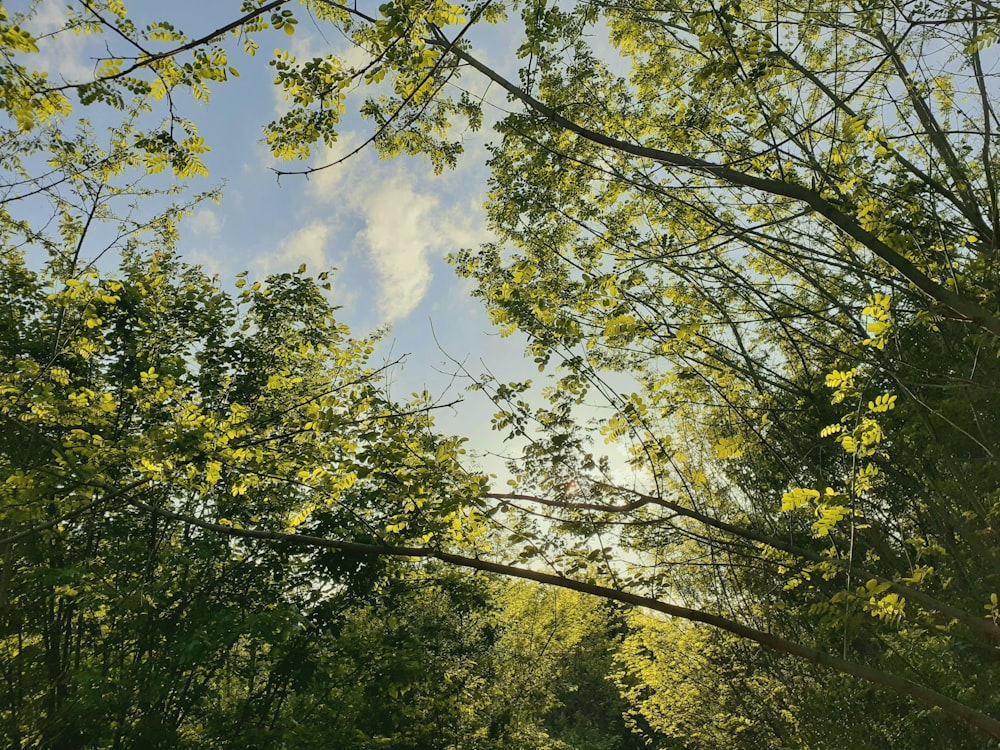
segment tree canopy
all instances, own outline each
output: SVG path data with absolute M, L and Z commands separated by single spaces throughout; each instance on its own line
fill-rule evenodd
M 609 746 L 570 698 L 582 684 L 655 747 L 712 747 L 735 735 L 743 747 L 977 747 L 1000 739 L 999 643 L 1000 373 L 996 77 L 1000 8 L 987 0 L 965 2 L 529 2 L 404 0 L 373 7 L 322 0 L 245 2 L 218 28 L 181 30 L 172 18 L 136 21 L 127 2 L 74 3 L 61 30 L 100 39 L 101 58 L 88 79 L 59 81 L 44 66 L 44 38 L 30 30 L 39 8 L 0 11 L 3 188 L 2 217 L 3 576 L 0 588 L 7 681 L 2 718 L 17 746 L 119 746 L 147 735 L 195 743 L 257 711 L 263 743 L 316 694 L 324 680 L 371 666 L 356 655 L 386 646 L 364 632 L 391 607 L 407 622 L 382 626 L 418 649 L 436 643 L 429 671 L 410 675 L 402 652 L 379 691 L 415 690 L 412 713 L 383 719 L 416 747 L 431 716 L 448 716 L 484 742 L 545 745 L 558 729 L 581 747 Z M 451 256 L 504 335 L 520 334 L 547 385 L 477 376 L 473 389 L 496 403 L 495 430 L 526 442 L 506 486 L 493 486 L 464 459 L 461 440 L 436 434 L 429 400 L 398 403 L 387 397 L 369 340 L 352 338 L 306 268 L 227 289 L 183 261 L 176 222 L 191 202 L 215 196 L 183 193 L 183 180 L 203 172 L 206 145 L 179 103 L 183 93 L 204 101 L 266 46 L 294 35 L 305 20 L 348 37 L 358 55 L 297 58 L 281 45 L 268 62 L 288 107 L 262 133 L 285 178 L 330 167 L 303 160 L 336 140 L 347 106 L 371 123 L 369 145 L 383 156 L 424 155 L 438 172 L 457 164 L 461 127 L 480 128 L 487 105 L 504 107 L 490 151 L 488 214 L 497 241 Z M 576 620 L 534 619 L 560 640 L 538 655 L 514 632 L 464 626 L 494 608 L 521 622 L 530 597 L 562 596 L 519 587 L 488 593 L 433 561 L 602 597 L 607 608 L 571 598 Z M 450 659 L 473 658 L 504 688 L 540 696 L 534 708 L 516 703 L 485 727 L 453 705 L 484 672 L 449 673 Z M 474 40 L 496 26 L 518 37 L 517 60 L 491 67 Z M 508 661 L 517 653 L 566 677 L 573 690 L 533 682 Z M 120 118 L 104 146 L 74 117 L 98 106 Z M 392 587 L 401 575 L 422 576 L 427 592 L 405 597 Z M 566 658 L 590 638 L 603 656 L 583 666 Z M 143 175 L 170 170 L 180 188 L 147 189 Z M 504 96 L 502 103 L 462 90 L 472 76 Z M 134 199 L 165 208 L 143 220 L 120 208 Z M 74 710 L 100 704 L 101 733 Z M 98 261 L 105 251 L 123 256 L 116 270 Z M 459 734 L 441 746 L 479 747 Z M 602 454 L 622 449 L 629 470 Z M 651 612 L 622 615 L 614 601 Z M 379 698 L 341 696 L 344 707 Z M 87 256 L 83 237 L 104 249 Z

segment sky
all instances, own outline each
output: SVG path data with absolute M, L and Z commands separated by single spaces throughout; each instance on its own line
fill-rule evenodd
M 285 110 L 286 102 L 271 81 L 268 43 L 285 45 L 301 59 L 331 50 L 357 57 L 345 39 L 311 21 L 302 5 L 293 7 L 300 21 L 293 39 L 277 32 L 261 39 L 261 52 L 253 59 L 234 50 L 231 59 L 241 76 L 214 86 L 209 103 L 181 98 L 176 102 L 180 114 L 192 120 L 212 150 L 203 157 L 211 177 L 192 181 L 192 191 L 222 185 L 222 202 L 200 204 L 181 226 L 181 256 L 226 280 L 247 269 L 251 278 L 296 269 L 302 262 L 314 273 L 335 268 L 333 302 L 341 307 L 337 317 L 360 335 L 391 325 L 377 357 L 390 361 L 406 354 L 404 362 L 392 372 L 391 395 L 401 400 L 425 388 L 442 403 L 463 399 L 459 406 L 441 410 L 436 417 L 440 431 L 470 437 L 470 445 L 482 452 L 503 451 L 499 436 L 489 429 L 494 408 L 482 394 L 464 392 L 469 381 L 453 377 L 459 361 L 474 375 L 488 369 L 505 382 L 539 376 L 532 363 L 523 361 L 524 339 L 514 336 L 503 340 L 489 321 L 481 303 L 471 297 L 472 283 L 458 278 L 444 256 L 492 240 L 485 221 L 486 145 L 493 134 L 488 124 L 502 116 L 506 100 L 494 97 L 497 107 L 486 106 L 486 125 L 480 132 L 462 131 L 465 152 L 456 170 L 436 176 L 427 160 L 405 157 L 383 162 L 369 147 L 340 165 L 311 175 L 276 177 L 271 167 L 295 169 L 304 165 L 276 162 L 262 141 L 262 127 Z M 132 0 L 125 4 L 137 24 L 168 19 L 193 38 L 210 32 L 236 15 L 240 3 Z M 94 55 L 106 55 L 104 38 L 95 50 L 86 37 L 60 34 L 41 41 L 41 58 L 56 76 L 78 80 L 92 73 Z M 475 46 L 484 59 L 503 71 L 514 73 L 516 39 L 506 38 L 501 28 L 478 30 Z M 331 148 L 320 148 L 309 164 L 326 164 L 349 152 L 369 135 L 372 127 L 348 110 L 338 142 Z M 62 26 L 66 5 L 55 0 L 43 0 L 30 29 L 41 33 Z M 88 116 L 100 129 L 102 109 L 77 107 L 73 115 Z M 479 463 L 485 470 L 502 473 L 501 461 L 485 457 Z M 5 3 L 10 10 L 27 7 L 27 1 Z M 464 78 L 462 85 L 483 87 L 483 82 Z

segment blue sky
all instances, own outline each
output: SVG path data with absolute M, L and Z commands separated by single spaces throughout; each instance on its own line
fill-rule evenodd
M 455 368 L 441 349 L 476 373 L 488 368 L 505 381 L 539 376 L 531 362 L 522 361 L 523 338 L 501 339 L 489 322 L 480 302 L 470 297 L 471 284 L 458 278 L 444 259 L 447 253 L 491 239 L 484 220 L 486 142 L 493 135 L 488 123 L 502 115 L 503 97 L 486 110 L 487 125 L 479 132 L 462 132 L 466 152 L 457 170 L 436 177 L 427 161 L 403 157 L 384 162 L 369 148 L 340 165 L 305 178 L 285 175 L 279 182 L 270 167 L 294 169 L 303 165 L 276 162 L 262 142 L 261 127 L 283 111 L 282 94 L 271 84 L 270 47 L 281 46 L 304 58 L 334 50 L 354 59 L 358 56 L 341 36 L 313 23 L 302 6 L 295 6 L 300 21 L 293 39 L 278 31 L 260 35 L 261 50 L 254 59 L 233 48 L 230 62 L 240 70 L 240 77 L 214 86 L 209 103 L 181 98 L 176 101 L 180 114 L 194 121 L 212 150 L 203 158 L 212 176 L 192 182 L 193 191 L 223 183 L 223 201 L 200 205 L 182 227 L 181 254 L 226 281 L 245 269 L 252 277 L 297 268 L 303 262 L 314 272 L 336 267 L 333 302 L 343 307 L 338 317 L 362 335 L 388 323 L 392 327 L 379 356 L 392 359 L 406 353 L 406 362 L 393 373 L 393 395 L 400 399 L 425 388 L 445 402 L 464 397 L 464 403 L 437 415 L 441 430 L 466 436 L 481 450 L 501 450 L 498 436 L 490 431 L 491 404 L 481 395 L 464 393 L 466 383 L 450 377 Z M 237 15 L 239 3 L 129 1 L 126 6 L 137 24 L 168 19 L 193 38 L 208 32 Z M 104 42 L 117 52 L 114 37 L 96 40 L 62 33 L 42 41 L 41 58 L 55 76 L 80 80 L 92 72 L 92 55 L 105 55 Z M 496 27 L 477 31 L 477 48 L 491 64 L 513 73 L 515 40 Z M 372 127 L 352 113 L 349 106 L 337 145 L 317 151 L 310 164 L 327 164 L 365 140 Z M 39 33 L 61 27 L 66 5 L 55 0 L 44 0 L 30 28 Z M 107 114 L 100 108 L 76 108 L 74 115 L 90 117 L 98 129 Z M 501 463 L 487 459 L 482 466 L 499 472 Z M 484 83 L 467 77 L 461 84 L 481 88 Z M 26 1 L 6 4 L 13 11 L 28 7 Z

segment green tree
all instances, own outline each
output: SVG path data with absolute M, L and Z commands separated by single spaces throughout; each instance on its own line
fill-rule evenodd
M 624 705 L 610 679 L 614 655 L 626 626 L 621 611 L 608 603 L 582 594 L 523 583 L 500 584 L 491 604 L 494 608 L 494 636 L 489 658 L 481 672 L 482 690 L 469 704 L 476 720 L 467 728 L 464 747 L 481 749 L 530 747 L 557 750 L 612 750 L 641 747 L 641 739 L 632 735 L 623 720 Z
M 982 73 L 983 21 L 942 6 L 912 14 L 886 6 L 845 9 L 841 5 L 789 7 L 630 5 L 604 8 L 614 44 L 633 66 L 627 78 L 595 57 L 583 34 L 599 15 L 592 6 L 546 10 L 543 21 L 525 15 L 534 69 L 516 86 L 462 53 L 458 55 L 526 106 L 498 126 L 505 139 L 493 149 L 491 218 L 505 243 L 456 257 L 502 327 L 528 332 L 535 361 L 559 365 L 552 409 L 536 422 L 543 435 L 523 473 L 519 501 L 551 509 L 601 547 L 597 534 L 628 515 L 627 539 L 648 554 L 629 582 L 686 599 L 694 607 L 930 685 L 973 704 L 993 690 L 996 632 L 989 618 L 997 549 L 989 520 L 997 483 L 992 459 L 996 338 L 993 222 L 991 80 Z M 636 487 L 623 487 L 582 452 L 569 407 L 589 391 L 606 400 L 616 413 L 600 426 L 607 440 L 627 442 L 635 467 L 645 475 Z M 498 389 L 511 429 L 526 430 L 530 415 Z M 626 373 L 639 382 L 635 392 L 622 391 L 608 372 Z M 948 60 L 924 53 L 931 43 L 948 47 Z
M 369 10 L 320 0 L 300 10 L 342 30 L 371 62 L 353 68 L 331 54 L 302 62 L 281 51 L 270 61 L 291 109 L 264 131 L 276 156 L 301 158 L 316 144 L 332 142 L 350 91 L 371 91 L 359 110 L 374 123 L 370 142 L 384 154 L 425 153 L 438 169 L 453 163 L 461 147 L 448 133 L 457 116 L 479 124 L 477 102 L 446 87 L 459 73 L 482 76 L 518 106 L 501 124 L 491 160 L 490 219 L 501 243 L 454 257 L 503 331 L 527 335 L 530 357 L 554 375 L 547 409 L 528 408 L 521 384 L 481 384 L 500 405 L 496 425 L 533 438 L 513 493 L 493 493 L 441 476 L 426 493 L 445 507 L 382 520 L 389 536 L 298 534 L 243 518 L 214 518 L 201 507 L 143 509 L 204 532 L 365 554 L 433 558 L 646 606 L 894 690 L 938 712 L 998 738 L 996 477 L 997 223 L 995 82 L 989 57 L 1000 9 L 991 4 L 773 3 L 498 3 L 390 2 Z M 229 43 L 253 53 L 265 34 L 295 32 L 297 11 L 281 0 L 243 5 L 231 24 L 189 37 L 168 24 L 135 25 L 121 3 L 85 3 L 70 21 L 115 47 L 92 80 L 53 85 L 28 64 L 36 39 L 5 17 L 3 32 L 20 55 L 7 66 L 4 105 L 22 137 L 68 112 L 73 91 L 81 104 L 150 107 L 186 89 L 201 97 L 231 74 Z M 130 137 L 136 168 L 197 172 L 200 140 L 170 107 L 164 127 Z M 474 522 L 457 545 L 435 544 L 436 522 L 447 523 L 462 492 L 493 520 L 503 519 L 521 549 L 492 559 L 470 539 L 483 527 Z M 478 23 L 518 24 L 520 75 L 507 75 L 484 64 L 463 37 Z M 627 443 L 638 479 L 621 483 L 591 445 L 598 438 Z M 613 407 L 611 416 L 588 430 L 576 407 L 594 397 Z M 374 468 L 408 454 L 386 443 Z M 607 35 L 612 52 L 603 60 L 590 37 Z M 354 500 L 373 510 L 384 484 Z M 955 746 L 973 739 L 948 725 Z
M 243 543 L 176 521 L 177 513 L 208 519 L 228 530 L 249 527 L 286 533 L 321 518 L 330 533 L 355 539 L 434 541 L 436 535 L 451 533 L 461 502 L 448 511 L 442 504 L 477 493 L 480 480 L 457 465 L 459 443 L 431 432 L 427 403 L 397 406 L 382 396 L 379 371 L 366 364 L 373 342 L 354 338 L 335 320 L 322 288 L 302 271 L 275 275 L 230 297 L 198 269 L 185 266 L 167 249 L 127 252 L 118 273 L 104 274 L 56 255 L 40 272 L 28 269 L 20 251 L 7 245 L 0 261 L 6 315 L 0 339 L 0 392 L 3 396 L 2 503 L 3 726 L 14 747 L 181 746 L 216 691 L 244 691 L 242 711 L 259 719 L 277 714 L 292 683 L 305 628 L 320 596 L 314 570 L 280 546 Z M 380 576 L 368 563 L 330 560 L 326 587 L 364 586 Z
M 488 655 L 492 602 L 489 582 L 460 572 L 429 566 L 415 571 L 398 566 L 370 587 L 346 597 L 324 592 L 320 602 L 304 608 L 306 625 L 298 632 L 295 652 L 280 655 L 287 663 L 266 667 L 275 657 L 259 653 L 261 675 L 255 688 L 235 679 L 241 675 L 233 670 L 226 676 L 237 689 L 206 707 L 199 741 L 204 745 L 223 747 L 366 748 L 466 748 L 465 736 Z M 280 693 L 281 706 L 262 713 L 254 694 Z M 287 685 L 281 678 L 286 672 L 292 676 Z

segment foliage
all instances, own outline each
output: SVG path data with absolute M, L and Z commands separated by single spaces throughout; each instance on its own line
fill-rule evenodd
M 803 735 L 802 707 L 797 703 L 789 686 L 774 678 L 766 665 L 760 663 L 760 654 L 740 653 L 737 640 L 680 623 L 644 618 L 627 638 L 618 658 L 622 670 L 616 678 L 630 704 L 630 720 L 650 737 L 664 739 L 683 748 L 710 748 L 728 744 L 744 748 L 769 747 L 778 737 L 783 747 L 810 747 Z M 814 723 L 817 717 L 811 712 L 808 723 Z
M 723 744 L 749 749 L 778 747 L 814 749 L 908 747 L 920 746 L 929 735 L 944 747 L 981 747 L 980 738 L 970 738 L 961 728 L 943 723 L 937 715 L 913 710 L 904 699 L 879 694 L 855 680 L 802 665 L 784 663 L 765 650 L 724 633 L 694 627 L 682 622 L 637 616 L 632 619 L 633 627 L 616 657 L 619 670 L 614 676 L 629 704 L 628 721 L 653 747 L 716 748 Z
M 233 528 L 248 526 L 289 531 L 320 517 L 343 537 L 429 540 L 449 532 L 461 498 L 476 490 L 478 478 L 462 473 L 455 462 L 460 445 L 432 434 L 426 404 L 394 405 L 381 395 L 378 373 L 366 364 L 373 342 L 354 338 L 334 318 L 321 288 L 302 272 L 278 274 L 231 297 L 198 269 L 182 265 L 169 250 L 126 254 L 118 275 L 67 266 L 60 256 L 36 273 L 28 269 L 20 252 L 8 247 L 3 255 L 3 294 L 7 304 L 2 344 L 4 548 L 4 732 L 22 746 L 88 743 L 97 745 L 176 746 L 184 743 L 215 689 L 249 681 L 244 710 L 263 718 L 278 710 L 291 683 L 312 608 L 372 566 L 330 561 L 338 573 L 319 589 L 313 570 L 281 548 L 235 543 L 158 515 L 159 510 L 195 514 Z
M 28 626 L 33 674 L 7 695 L 9 717 L 27 700 L 52 718 L 66 702 L 65 665 L 99 629 L 97 580 L 124 596 L 170 580 L 144 571 L 136 527 L 181 560 L 191 539 L 214 546 L 215 566 L 254 549 L 267 560 L 307 546 L 347 579 L 362 572 L 336 555 L 430 557 L 639 605 L 718 628 L 645 622 L 626 644 L 618 671 L 637 727 L 698 744 L 720 739 L 689 727 L 728 674 L 756 699 L 725 694 L 719 727 L 760 743 L 767 723 L 786 747 L 818 747 L 834 693 L 857 719 L 856 737 L 878 737 L 888 746 L 966 746 L 1000 734 L 997 661 L 998 355 L 996 84 L 991 57 L 999 9 L 992 4 L 774 3 L 504 3 L 388 2 L 373 10 L 329 2 L 245 2 L 229 24 L 192 37 L 165 21 L 137 25 L 121 2 L 81 3 L 64 28 L 101 37 L 108 50 L 91 80 L 57 83 L 33 66 L 40 38 L 29 31 L 32 14 L 0 16 L 8 56 L 0 80 L 13 200 L 39 187 L 62 219 L 59 237 L 40 240 L 28 219 L 9 216 L 3 278 L 10 311 L 5 323 L 5 524 L 15 530 L 5 570 L 32 570 L 4 587 L 36 611 Z M 482 105 L 448 87 L 460 73 L 481 76 L 515 105 L 496 127 L 488 211 L 498 242 L 453 256 L 503 333 L 526 335 L 529 355 L 549 376 L 545 408 L 531 407 L 527 384 L 478 383 L 497 404 L 496 428 L 530 440 L 509 492 L 491 492 L 460 468 L 457 443 L 433 436 L 421 404 L 397 407 L 382 400 L 364 361 L 369 349 L 337 327 L 314 284 L 286 273 L 232 300 L 170 254 L 128 250 L 120 279 L 89 271 L 77 249 L 92 216 L 110 222 L 98 185 L 170 167 L 179 178 L 199 174 L 204 144 L 172 103 L 184 91 L 202 100 L 236 71 L 229 57 L 256 54 L 263 39 L 295 33 L 304 12 L 344 33 L 368 59 L 359 66 L 328 54 L 303 62 L 280 48 L 270 62 L 289 109 L 263 132 L 276 157 L 301 158 L 336 139 L 341 116 L 357 90 L 381 154 L 424 153 L 438 170 L 456 163 L 455 120 L 479 127 Z M 72 107 L 100 104 L 123 110 L 125 121 L 99 159 L 88 158 L 59 130 Z M 491 68 L 464 38 L 473 23 L 516 26 L 518 75 Z M 684 680 L 664 681 L 655 653 L 689 641 L 704 659 L 675 663 Z M 74 203 L 35 168 L 42 152 L 66 175 Z M 13 248 L 25 242 L 51 253 L 45 272 L 31 271 Z M 632 479 L 597 454 L 601 438 L 628 453 Z M 890 689 L 900 698 L 875 700 L 845 674 Z M 819 671 L 773 659 L 747 641 L 828 669 Z M 88 575 L 94 544 L 117 563 Z M 582 407 L 596 402 L 612 411 L 590 425 Z M 283 561 L 274 580 L 300 581 L 296 566 Z M 780 713 L 782 702 L 800 706 L 816 723 Z M 126 639 L 141 667 L 147 640 Z M 166 700 L 154 691 L 144 721 Z
M 631 737 L 622 719 L 623 705 L 608 677 L 623 624 L 621 614 L 606 602 L 573 592 L 548 589 L 533 584 L 513 583 L 502 587 L 492 602 L 496 612 L 491 657 L 481 678 L 482 689 L 471 707 L 477 720 L 466 731 L 465 746 L 479 748 L 533 747 L 554 750 L 612 750 L 641 747 L 639 737 Z
M 501 330 L 525 332 L 539 367 L 556 366 L 549 396 L 559 420 L 536 419 L 497 389 L 505 427 L 534 426 L 537 455 L 522 466 L 517 493 L 599 547 L 617 525 L 641 562 L 608 566 L 605 575 L 719 615 L 930 686 L 992 714 L 996 633 L 979 613 L 995 585 L 997 549 L 990 518 L 995 485 L 996 282 L 991 258 L 995 251 L 991 78 L 980 74 L 980 25 L 942 5 L 910 12 L 887 6 L 846 9 L 841 5 L 687 7 L 637 4 L 549 10 L 544 23 L 526 11 L 522 20 L 540 39 L 519 86 L 463 57 L 525 106 L 497 126 L 504 138 L 493 148 L 490 217 L 503 242 L 456 255 L 459 272 L 472 278 Z M 568 437 L 566 413 L 590 394 L 614 410 L 599 426 L 606 441 L 624 443 L 641 480 L 628 486 L 580 452 L 580 437 Z M 600 12 L 631 71 L 597 57 L 585 38 Z M 893 708 L 857 713 L 874 728 L 891 720 Z M 952 56 L 929 59 L 924 47 L 948 44 Z M 676 690 L 664 692 L 658 706 L 683 705 Z M 632 393 L 614 372 L 638 381 Z M 983 681 L 972 693 L 966 682 L 973 673 Z M 907 747 L 913 738 L 885 739 Z

